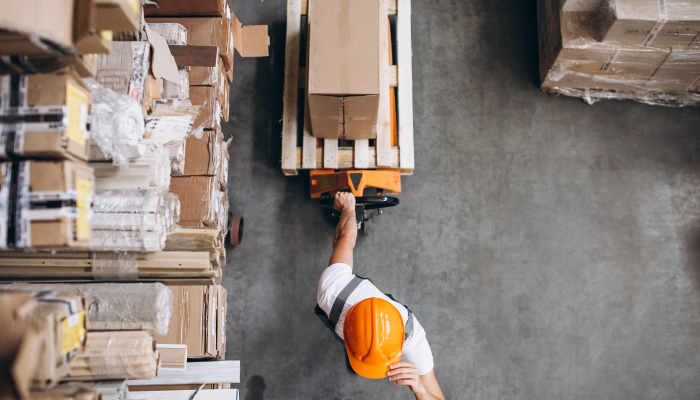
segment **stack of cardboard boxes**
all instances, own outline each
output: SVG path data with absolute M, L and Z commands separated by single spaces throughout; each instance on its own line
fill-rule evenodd
M 184 151 L 184 169 L 174 172 L 169 189 L 180 197 L 181 204 L 180 227 L 206 227 L 227 230 L 228 212 L 227 180 L 228 174 L 228 153 L 221 129 L 221 121 L 229 120 L 229 84 L 233 77 L 234 48 L 244 57 L 263 57 L 268 55 L 269 39 L 266 26 L 243 26 L 230 9 L 228 2 L 223 0 L 210 0 L 199 2 L 180 2 L 172 1 L 160 1 L 157 7 L 147 4 L 144 9 L 150 29 L 164 33 L 179 68 L 188 75 L 189 87 L 189 100 L 196 106 L 200 106 L 201 113 L 193 125 L 203 127 L 204 134 L 189 137 L 186 141 Z
M 601 98 L 633 99 L 654 104 L 669 104 L 686 105 L 697 104 L 700 100 L 700 56 L 700 1 L 632 0 L 539 0 L 540 79 L 543 90 L 585 98 L 589 103 Z
M 229 93 L 235 47 L 243 57 L 267 56 L 269 41 L 266 26 L 242 27 L 224 0 L 162 0 L 143 9 L 142 0 L 61 0 L 55 2 L 0 0 L 0 56 L 0 87 L 0 250 L 0 277 L 1 281 L 126 282 L 145 280 L 162 283 L 16 284 L 0 287 L 1 325 L 13 327 L 13 342 L 0 351 L 0 382 L 12 384 L 2 398 L 100 398 L 95 385 L 81 385 L 80 381 L 147 379 L 156 376 L 158 368 L 183 369 L 187 359 L 225 359 L 226 291 L 219 285 L 224 258 L 223 240 L 228 226 L 228 145 L 221 130 L 221 120 L 228 121 Z M 89 303 L 89 312 L 81 314 L 82 334 L 76 340 L 74 317 L 55 314 L 53 336 L 38 328 L 32 313 L 40 299 L 36 293 L 61 293 Z M 46 343 L 72 339 L 75 345 L 55 364 Z M 124 385 L 109 389 L 115 398 L 124 398 Z M 50 365 L 51 371 L 33 373 L 38 364 Z M 39 335 L 43 335 L 40 346 L 24 345 Z M 12 373 L 21 367 L 28 373 L 20 379 Z M 85 252 L 60 252 L 79 249 Z

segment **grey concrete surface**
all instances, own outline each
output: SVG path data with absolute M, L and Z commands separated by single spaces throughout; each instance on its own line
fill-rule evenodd
M 436 362 L 435 373 L 448 399 L 700 399 L 700 112 L 696 109 L 674 109 L 627 102 L 609 102 L 588 106 L 578 99 L 553 96 L 537 89 L 536 5 L 534 0 L 414 0 L 413 22 L 416 164 L 415 175 L 404 178 L 400 206 L 377 219 L 374 234 L 359 239 L 355 255 L 356 271 L 411 306 L 427 332 Z M 342 348 L 313 314 L 318 279 L 330 255 L 334 222 L 309 197 L 308 174 L 285 178 L 280 170 L 282 102 L 286 6 L 285 0 L 233 1 L 233 9 L 244 24 L 269 24 L 272 44 L 270 58 L 236 59 L 231 101 L 231 121 L 223 128 L 232 139 L 229 191 L 232 210 L 246 217 L 244 245 L 229 250 L 224 282 L 228 290 L 227 358 L 242 360 L 241 399 L 412 399 L 409 389 L 394 387 L 385 380 L 372 381 L 347 373 Z

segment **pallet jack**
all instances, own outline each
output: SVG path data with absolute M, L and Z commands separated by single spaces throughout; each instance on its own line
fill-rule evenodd
M 315 199 L 321 198 L 320 206 L 325 209 L 331 209 L 335 217 L 341 216 L 334 208 L 334 196 L 337 191 L 346 191 L 352 193 L 356 198 L 356 215 L 358 230 L 364 227 L 363 232 L 368 235 L 373 229 L 373 218 L 383 213 L 382 208 L 399 206 L 399 199 L 388 195 L 397 195 L 401 193 L 401 185 L 400 170 L 356 170 L 337 172 L 333 170 L 310 170 L 311 188 L 311 197 Z

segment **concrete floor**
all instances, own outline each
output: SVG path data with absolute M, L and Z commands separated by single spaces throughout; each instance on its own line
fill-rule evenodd
M 580 100 L 542 93 L 537 87 L 537 26 L 535 0 L 414 0 L 413 24 L 416 162 L 415 175 L 404 178 L 400 206 L 377 219 L 374 234 L 359 239 L 355 255 L 356 271 L 408 304 L 425 327 L 436 362 L 435 373 L 448 399 L 698 399 L 700 394 L 700 112 L 696 109 L 675 109 L 624 102 L 610 102 L 588 106 Z M 409 389 L 351 375 L 346 369 L 342 347 L 313 315 L 318 278 L 330 255 L 334 222 L 309 197 L 308 174 L 285 178 L 280 168 L 286 1 L 278 0 L 234 2 L 233 9 L 244 24 L 269 24 L 272 56 L 258 59 L 236 59 L 230 118 L 223 131 L 233 137 L 229 188 L 232 210 L 247 218 L 244 245 L 229 250 L 224 282 L 228 290 L 228 358 L 242 361 L 241 399 L 409 399 Z

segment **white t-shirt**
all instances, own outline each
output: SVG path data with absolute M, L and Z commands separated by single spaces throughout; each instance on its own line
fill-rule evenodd
M 321 309 L 329 315 L 336 298 L 353 278 L 352 268 L 346 264 L 338 263 L 330 266 L 325 270 L 320 278 L 317 295 L 317 302 Z M 434 366 L 432 353 L 424 331 L 414 314 L 413 319 L 413 332 L 404 343 L 402 354 L 402 360 L 416 365 L 419 375 L 424 375 L 430 372 Z M 389 302 L 397 308 L 401 314 L 404 321 L 408 319 L 408 312 L 404 306 L 390 299 L 367 280 L 363 280 L 348 298 L 334 331 L 342 338 L 344 321 L 348 310 L 355 304 L 365 299 L 374 297 L 383 299 Z

